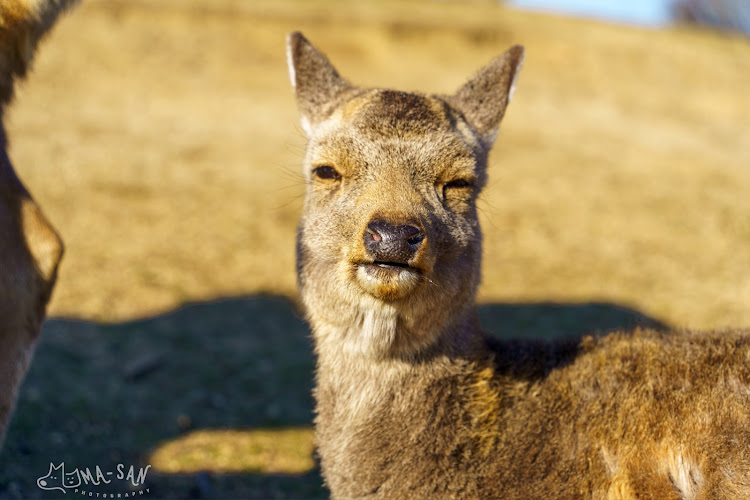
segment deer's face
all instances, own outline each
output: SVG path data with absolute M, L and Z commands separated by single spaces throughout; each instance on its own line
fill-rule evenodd
M 318 127 L 309 144 L 304 167 L 308 187 L 305 210 L 300 226 L 299 243 L 303 279 L 314 268 L 315 280 L 331 281 L 330 298 L 343 302 L 346 295 L 363 295 L 403 308 L 418 302 L 427 302 L 422 306 L 443 307 L 445 302 L 472 295 L 478 279 L 481 249 L 481 240 L 475 205 L 477 195 L 484 183 L 485 169 L 477 139 L 460 117 L 445 101 L 437 98 L 392 91 L 369 91 L 345 103 Z
M 313 326 L 322 324 L 374 334 L 378 339 L 354 339 L 355 350 L 409 353 L 426 346 L 456 318 L 465 317 L 464 310 L 472 305 L 480 274 L 481 238 L 476 209 L 476 199 L 485 182 L 487 153 L 508 99 L 508 92 L 523 52 L 509 52 L 454 95 L 442 97 L 388 90 L 360 90 L 341 79 L 328 61 L 297 33 L 291 36 L 289 46 L 291 74 L 309 143 L 303 167 L 308 190 L 298 232 L 298 275 L 303 300 Z M 494 97 L 492 85 L 499 82 L 500 89 Z

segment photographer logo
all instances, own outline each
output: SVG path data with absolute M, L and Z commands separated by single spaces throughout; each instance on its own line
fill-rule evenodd
M 56 490 L 66 493 L 71 492 L 88 498 L 117 499 L 140 497 L 148 493 L 150 489 L 144 485 L 150 465 L 143 467 L 128 466 L 118 463 L 114 470 L 104 470 L 98 465 L 92 469 L 88 467 L 83 469 L 75 468 L 68 471 L 63 461 L 56 465 L 50 461 L 49 473 L 36 479 L 38 487 L 44 490 Z

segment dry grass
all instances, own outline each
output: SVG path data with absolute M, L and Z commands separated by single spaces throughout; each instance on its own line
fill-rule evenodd
M 9 435 L 0 476 L 0 493 L 39 496 L 34 480 L 48 461 L 61 456 L 91 465 L 125 458 L 146 463 L 161 453 L 171 472 L 226 471 L 240 457 L 247 477 L 214 478 L 214 496 L 272 497 L 322 495 L 314 470 L 294 484 L 274 473 L 299 474 L 309 466 L 310 430 L 288 430 L 309 424 L 311 355 L 303 327 L 286 305 L 264 299 L 209 303 L 166 314 L 185 302 L 270 293 L 295 296 L 293 246 L 303 187 L 298 171 L 304 143 L 286 73 L 284 35 L 301 28 L 352 81 L 366 85 L 449 93 L 476 69 L 516 41 L 528 46 L 527 60 L 492 160 L 491 181 L 481 203 L 486 244 L 481 318 L 504 334 L 578 334 L 584 327 L 626 323 L 634 315 L 622 305 L 673 325 L 709 328 L 750 325 L 750 43 L 745 39 L 687 30 L 650 31 L 515 12 L 489 3 L 363 2 L 240 0 L 89 0 L 60 24 L 45 45 L 8 118 L 12 161 L 67 242 L 67 252 L 50 313 L 79 319 L 50 321 Z M 136 382 L 123 380 L 118 365 L 144 352 L 162 352 L 164 367 Z M 173 477 L 153 483 L 158 496 L 196 496 L 190 479 Z M 175 418 L 187 413 L 197 433 L 181 437 Z M 71 399 L 63 388 L 76 387 Z
M 485 279 L 480 298 L 486 302 L 605 300 L 629 305 L 674 324 L 701 327 L 750 325 L 750 95 L 750 45 L 746 39 L 679 30 L 649 31 L 517 12 L 482 3 L 383 2 L 341 3 L 330 9 L 330 2 L 91 0 L 61 24 L 43 48 L 30 81 L 24 85 L 10 117 L 11 155 L 22 175 L 66 239 L 68 250 L 50 313 L 115 322 L 167 310 L 187 300 L 265 291 L 294 295 L 293 238 L 303 188 L 297 171 L 304 144 L 287 79 L 282 39 L 291 29 L 303 29 L 353 82 L 449 93 L 477 68 L 512 42 L 523 42 L 529 50 L 518 93 L 508 113 L 493 160 L 492 181 L 482 204 L 486 243 Z

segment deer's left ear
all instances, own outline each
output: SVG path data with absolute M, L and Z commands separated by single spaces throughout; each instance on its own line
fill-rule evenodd
M 515 45 L 480 70 L 453 95 L 448 98 L 449 102 L 463 114 L 467 122 L 479 135 L 485 148 L 489 148 L 495 139 L 506 108 L 513 94 L 515 86 L 524 58 L 524 48 L 519 45 Z
M 336 107 L 340 94 L 348 89 L 352 88 L 346 80 L 341 77 L 325 55 L 318 51 L 300 32 L 293 32 L 287 36 L 287 56 L 290 80 L 294 89 L 303 127 L 308 136 L 311 136 L 317 124 L 324 120 Z

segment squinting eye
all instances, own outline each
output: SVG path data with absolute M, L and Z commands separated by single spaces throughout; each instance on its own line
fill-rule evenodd
M 449 188 L 447 189 L 454 188 L 462 188 L 471 187 L 471 183 L 468 181 L 464 179 L 459 179 L 452 181 L 444 185 L 444 189 Z
M 454 191 L 456 194 L 461 193 L 472 187 L 472 183 L 470 181 L 463 179 L 457 179 L 443 185 L 443 199 L 448 198 L 450 191 Z
M 332 167 L 327 165 L 322 165 L 324 166 L 319 166 L 313 169 L 312 173 L 319 179 L 326 180 L 339 180 L 341 177 L 339 173 Z

